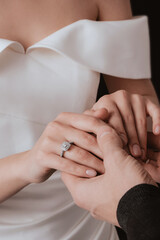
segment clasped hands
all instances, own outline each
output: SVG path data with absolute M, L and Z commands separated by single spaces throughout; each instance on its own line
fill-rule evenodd
M 94 217 L 99 219 L 108 221 L 113 224 L 119 226 L 116 213 L 119 201 L 126 192 L 131 188 L 139 184 L 149 184 L 157 186 L 156 182 L 160 182 L 160 169 L 159 167 L 160 153 L 154 150 L 160 150 L 160 139 L 159 135 L 160 121 L 160 108 L 147 99 L 138 95 L 134 95 L 123 91 L 114 94 L 110 97 L 106 96 L 102 98 L 94 105 L 93 109 L 85 112 L 85 114 L 93 116 L 102 120 L 108 121 L 110 123 L 104 125 L 100 120 L 98 124 L 95 119 L 95 125 L 96 125 L 94 134 L 96 134 L 98 146 L 101 151 L 105 170 L 103 174 L 89 179 L 80 177 L 66 173 L 62 173 L 62 178 L 69 190 L 76 204 L 81 207 L 91 212 Z M 152 119 L 153 125 L 153 133 L 147 133 L 147 121 L 145 117 L 149 115 Z M 122 95 L 119 102 L 114 101 L 117 94 Z M 129 154 L 125 149 L 126 144 L 127 146 L 128 144 Z M 108 113 L 103 107 L 105 106 L 108 110 Z M 145 162 L 148 157 L 150 161 Z M 148 140 L 148 150 L 147 147 L 147 138 Z M 134 145 L 136 145 L 135 150 Z
M 71 193 L 75 203 L 91 212 L 94 216 L 108 221 L 118 225 L 116 214 L 118 202 L 126 191 L 135 185 L 142 183 L 148 183 L 156 186 L 156 182 L 160 182 L 159 157 L 159 152 L 155 152 L 154 149 L 160 149 L 160 142 L 159 138 L 160 130 L 160 107 L 149 100 L 150 99 L 135 94 L 131 94 L 122 90 L 103 97 L 94 105 L 92 109 L 87 111 L 83 114 L 69 113 L 62 113 L 58 115 L 56 119 L 48 124 L 40 137 L 32 149 L 22 154 L 20 161 L 19 172 L 26 184 L 44 182 L 57 170 L 61 170 L 63 180 Z M 152 117 L 153 127 L 153 132 L 148 135 L 148 142 L 150 150 L 147 153 L 147 116 Z M 72 147 L 61 156 L 61 145 L 64 141 L 73 142 Z M 145 162 L 148 158 L 152 159 L 146 164 Z M 127 145 L 128 151 L 125 150 Z

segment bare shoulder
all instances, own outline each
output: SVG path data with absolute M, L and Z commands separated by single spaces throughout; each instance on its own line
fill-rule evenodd
M 130 19 L 132 16 L 132 14 L 130 0 L 96 0 L 96 3 L 99 10 L 99 15 L 98 20 L 101 21 L 109 21 Z

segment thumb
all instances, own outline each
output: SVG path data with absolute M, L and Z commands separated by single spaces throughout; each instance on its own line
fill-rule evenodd
M 87 110 L 83 113 L 86 115 L 89 115 L 100 119 L 104 121 L 107 121 L 109 117 L 109 114 L 107 110 L 108 109 L 102 108 L 95 110 L 93 109 Z
M 106 126 L 101 127 L 98 132 L 97 135 L 97 139 L 100 150 L 101 150 L 104 157 L 104 158 L 111 154 L 112 155 L 115 151 L 120 150 L 122 150 L 123 146 L 122 140 L 121 139 L 113 128 L 106 124 Z
M 94 200 L 92 199 L 96 199 L 95 193 L 96 192 L 92 190 L 95 189 L 95 185 L 91 183 L 93 182 L 88 180 L 90 179 L 81 178 L 76 176 L 71 175 L 67 173 L 62 172 L 61 175 L 61 177 L 64 183 L 68 189 L 76 205 L 77 205 L 80 207 L 87 209 L 89 209 L 92 201 Z M 91 192 L 90 193 L 90 194 L 87 193 Z M 94 196 L 94 197 L 92 196 L 93 194 Z
M 76 176 L 68 174 L 69 173 L 61 172 L 61 178 L 70 192 L 75 192 L 77 184 L 79 183 L 80 178 Z

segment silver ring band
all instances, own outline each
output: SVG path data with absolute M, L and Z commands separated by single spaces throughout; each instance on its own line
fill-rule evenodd
M 61 146 L 61 152 L 60 157 L 63 157 L 64 153 L 64 152 L 68 151 L 73 143 L 74 142 L 70 142 L 64 141 Z

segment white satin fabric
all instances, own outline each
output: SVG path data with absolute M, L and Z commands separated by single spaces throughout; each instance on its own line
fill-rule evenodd
M 53 120 L 60 112 L 64 111 L 77 112 L 81 113 L 86 109 L 90 108 L 95 103 L 99 80 L 100 72 L 111 75 L 127 78 L 150 78 L 149 42 L 147 21 L 147 17 L 140 17 L 130 20 L 107 22 L 99 22 L 87 20 L 81 20 L 74 23 L 59 30 L 28 48 L 25 53 L 23 46 L 19 43 L 5 39 L 0 39 L 0 158 L 32 148 L 44 129 L 47 123 Z M 93 219 L 87 211 L 81 209 L 74 204 L 70 195 L 60 178 L 58 171 L 45 182 L 41 184 L 33 184 L 25 188 L 14 196 L 0 205 L 0 239 L 5 240 L 100 240 L 114 240 L 118 239 L 115 228 L 110 224 Z

